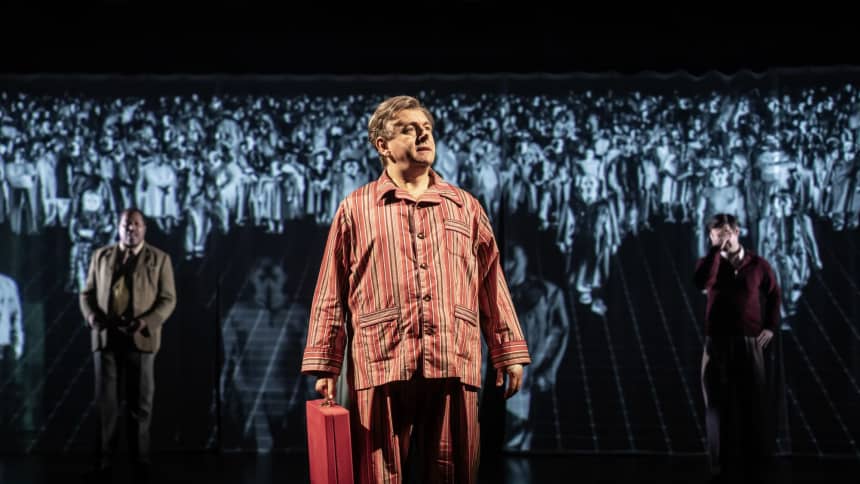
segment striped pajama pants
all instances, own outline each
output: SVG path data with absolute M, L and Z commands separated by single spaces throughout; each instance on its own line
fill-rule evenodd
M 458 379 L 426 379 L 418 373 L 407 381 L 397 381 L 380 386 L 353 392 L 351 429 L 356 482 L 364 484 L 398 484 L 416 477 L 404 475 L 410 468 L 420 473 L 421 481 L 429 483 L 477 483 L 479 456 L 478 388 L 461 384 Z M 421 462 L 407 469 L 405 464 L 411 451 L 421 456 Z M 417 448 L 409 449 L 412 442 Z

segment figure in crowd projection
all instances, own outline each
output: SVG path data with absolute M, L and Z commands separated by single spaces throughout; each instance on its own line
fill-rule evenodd
M 633 147 L 628 140 L 624 139 L 620 148 L 607 167 L 607 180 L 610 193 L 609 200 L 617 219 L 619 234 L 623 237 L 626 233 L 638 234 L 640 219 L 640 210 L 638 197 L 640 188 L 639 169 L 640 160 L 634 154 Z
M 273 162 L 265 166 L 260 166 L 256 173 L 257 183 L 252 190 L 252 212 L 255 226 L 264 228 L 266 233 L 283 233 L 283 227 L 284 213 L 282 185 L 280 178 L 280 167 L 277 163 Z
M 710 166 L 706 165 L 702 167 L 710 170 L 708 174 L 709 185 L 703 188 L 700 192 L 697 206 L 695 211 L 696 237 L 698 244 L 698 257 L 704 256 L 710 246 L 705 231 L 707 217 L 715 213 L 735 213 L 742 227 L 746 222 L 746 208 L 743 190 L 734 183 L 738 182 L 733 175 L 729 166 L 718 161 Z
M 853 143 L 844 143 L 841 150 L 832 161 L 832 167 L 829 172 L 826 188 L 826 192 L 824 205 L 828 218 L 831 220 L 834 230 L 853 229 L 858 227 L 858 216 L 860 212 L 860 168 L 856 151 Z
M 3 224 L 6 220 L 8 214 L 9 194 L 8 185 L 6 175 L 6 146 L 0 144 L 0 224 Z
M 814 233 L 811 218 L 806 214 L 795 211 L 792 193 L 780 192 L 770 196 L 771 205 L 768 216 L 762 218 L 759 222 L 759 241 L 757 250 L 761 256 L 772 262 L 778 282 L 782 292 L 782 316 L 790 316 L 796 313 L 798 302 L 811 274 L 812 266 L 819 270 L 823 267 Z
M 330 203 L 335 207 L 341 200 L 361 186 L 370 181 L 370 177 L 366 170 L 364 169 L 360 154 L 354 151 L 351 151 L 342 153 L 341 169 L 334 174 L 332 197 Z
M 223 206 L 218 203 L 217 185 L 214 178 L 208 170 L 209 166 L 204 164 L 194 166 L 187 171 L 187 187 L 182 205 L 184 208 L 183 217 L 185 224 L 184 246 L 186 259 L 203 258 L 208 237 L 214 227 L 219 228 L 223 234 L 228 230 L 228 215 Z
M 287 277 L 282 262 L 270 257 L 261 257 L 254 262 L 247 280 L 246 289 L 230 310 L 223 324 L 223 350 L 225 362 L 221 372 L 220 386 L 221 398 L 225 405 L 224 433 L 227 441 L 242 443 L 242 447 L 266 452 L 276 448 L 299 447 L 302 443 L 304 432 L 290 427 L 290 423 L 302 422 L 300 415 L 306 401 L 315 397 L 314 381 L 289 370 L 300 365 L 303 346 L 306 338 L 308 310 L 302 304 L 287 297 Z
M 239 204 L 243 190 L 243 175 L 238 163 L 234 161 L 228 162 L 224 150 L 211 150 L 207 156 L 207 172 L 211 181 L 212 187 L 207 186 L 207 190 L 212 190 L 214 199 L 214 212 L 218 214 L 221 230 L 226 233 L 230 228 L 237 217 Z
M 90 254 L 97 248 L 108 243 L 115 232 L 113 220 L 104 214 L 115 212 L 115 208 L 104 190 L 105 186 L 97 179 L 93 178 L 86 182 L 82 182 L 78 188 L 80 190 L 72 201 L 71 216 L 71 223 L 69 227 L 69 237 L 72 243 L 69 258 L 69 274 L 65 291 L 75 293 L 82 291 L 86 282 Z
M 116 212 L 110 188 L 102 179 L 90 172 L 86 172 L 76 177 L 76 183 L 73 191 L 75 195 L 72 201 L 70 212 L 70 224 L 68 229 L 71 242 L 69 272 L 66 288 L 67 292 L 76 293 L 82 291 L 85 285 L 90 254 L 97 248 L 107 244 L 115 233 L 115 229 L 112 218 L 106 215 Z
M 656 152 L 659 164 L 659 172 L 661 179 L 661 194 L 660 203 L 666 222 L 676 222 L 681 203 L 681 199 L 680 176 L 681 178 L 680 156 L 676 147 L 670 140 L 668 135 L 664 135 L 660 145 L 656 148 Z
M 314 151 L 310 156 L 310 163 L 308 173 L 308 182 L 306 192 L 307 196 L 306 205 L 307 214 L 313 215 L 317 223 L 322 224 L 331 219 L 328 212 L 334 209 L 331 202 L 332 192 L 332 173 L 329 168 L 331 165 L 331 153 L 327 148 L 323 147 Z
M 501 193 L 501 185 L 500 168 L 502 161 L 498 145 L 486 140 L 476 140 L 472 147 L 466 166 L 469 171 L 468 179 L 476 197 L 480 200 L 488 214 L 494 217 L 499 213 Z
M 570 276 L 573 280 L 571 286 L 577 289 L 580 304 L 590 305 L 592 311 L 599 315 L 604 315 L 608 309 L 602 297 L 595 295 L 609 275 L 611 257 L 620 245 L 620 237 L 616 217 L 607 199 L 598 199 L 600 182 L 593 175 L 587 174 L 580 178 L 578 185 L 578 210 L 576 214 L 577 226 L 573 252 L 576 256 L 577 264 Z
M 170 233 L 177 225 L 179 220 L 178 177 L 176 168 L 168 162 L 166 156 L 157 153 L 141 164 L 136 189 L 138 206 L 147 213 L 163 232 Z
M 754 167 L 756 174 L 753 185 L 755 201 L 755 205 L 758 209 L 755 213 L 757 217 L 764 217 L 769 215 L 772 207 L 771 198 L 774 194 L 781 192 L 794 192 L 796 187 L 794 181 L 793 173 L 797 167 L 797 160 L 789 157 L 788 153 L 784 151 L 777 139 L 770 137 L 754 161 Z
M 304 216 L 306 181 L 306 172 L 307 168 L 298 162 L 298 155 L 294 152 L 287 152 L 284 157 L 284 161 L 280 165 L 280 179 L 282 184 L 281 191 L 283 195 L 283 215 L 285 220 L 290 221 L 299 219 Z
M 38 142 L 33 144 L 31 151 L 31 156 L 35 161 L 38 176 L 39 196 L 41 206 L 43 210 L 43 224 L 46 226 L 56 225 L 61 221 L 57 198 L 57 178 L 56 173 L 57 157 L 55 153 L 48 150 L 44 143 Z
M 19 424 L 13 423 L 13 418 L 20 407 L 25 394 L 24 375 L 22 361 L 25 349 L 26 337 L 24 327 L 24 316 L 22 310 L 21 296 L 16 281 L 5 274 L 0 274 L 0 383 L 4 387 L 0 400 L 0 431 L 4 436 L 4 442 L 0 445 L 0 449 L 14 449 L 22 429 Z
M 22 357 L 25 346 L 25 338 L 21 300 L 17 284 L 13 278 L 0 273 L 0 360 L 4 361 L 17 360 Z
M 9 214 L 11 230 L 16 234 L 37 234 L 39 230 L 40 211 L 38 173 L 35 163 L 25 160 L 24 146 L 14 149 L 12 161 L 5 166 L 5 173 L 9 191 Z
M 456 185 L 459 184 L 460 174 L 459 175 L 460 163 L 458 159 L 459 144 L 455 141 L 447 142 L 440 140 L 437 146 L 437 160 L 435 170 L 448 182 Z
M 652 150 L 643 150 L 643 155 L 638 166 L 638 210 L 639 218 L 635 224 L 644 229 L 650 229 L 654 217 L 658 214 L 659 206 L 659 170 L 656 162 L 651 155 Z
M 505 270 L 510 285 L 511 295 L 532 356 L 532 363 L 524 369 L 521 390 L 507 400 L 506 439 L 506 450 L 527 451 L 532 449 L 535 421 L 538 416 L 533 411 L 532 400 L 539 394 L 554 394 L 559 366 L 566 353 L 570 325 L 563 292 L 561 288 L 549 281 L 541 279 L 529 273 L 527 256 L 522 244 L 510 241 L 506 247 Z

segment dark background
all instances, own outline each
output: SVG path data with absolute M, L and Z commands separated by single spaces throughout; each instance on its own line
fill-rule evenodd
M 326 74 L 526 73 L 615 72 L 631 75 L 643 71 L 669 72 L 683 70 L 697 76 L 713 70 L 728 74 L 741 70 L 761 71 L 779 67 L 801 68 L 860 64 L 860 53 L 854 48 L 856 26 L 844 21 L 853 18 L 846 7 L 819 5 L 797 9 L 786 5 L 713 3 L 703 4 L 698 11 L 682 5 L 644 7 L 621 3 L 516 2 L 508 5 L 486 0 L 464 0 L 426 3 L 356 2 L 337 4 L 329 2 L 187 1 L 182 2 L 114 0 L 66 3 L 39 0 L 28 2 L 6 2 L 2 8 L 4 52 L 0 67 L 4 73 L 56 72 L 69 73 Z

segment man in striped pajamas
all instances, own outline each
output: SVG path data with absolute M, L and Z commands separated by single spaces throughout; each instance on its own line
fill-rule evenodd
M 356 190 L 342 201 L 331 224 L 312 305 L 302 372 L 317 376 L 316 390 L 331 400 L 343 365 L 346 341 L 350 343 L 349 361 L 345 369 L 350 387 L 353 449 L 356 480 L 363 483 L 403 483 L 407 454 L 415 452 L 423 457 L 419 472 L 429 482 L 476 482 L 479 456 L 478 389 L 481 383 L 481 332 L 487 342 L 490 363 L 497 369 L 496 385 L 502 385 L 507 374 L 507 398 L 519 390 L 524 366 L 531 361 L 500 264 L 500 256 L 490 222 L 480 203 L 465 191 L 446 182 L 431 169 L 435 156 L 432 115 L 415 97 L 399 96 L 382 101 L 369 121 L 368 133 L 384 167 L 378 179 Z

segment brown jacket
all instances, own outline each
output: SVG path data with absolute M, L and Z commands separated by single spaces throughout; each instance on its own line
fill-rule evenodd
M 133 296 L 133 314 L 135 319 L 139 319 L 146 323 L 146 328 L 142 331 L 135 332 L 133 339 L 137 350 L 144 352 L 157 352 L 160 346 L 162 325 L 175 308 L 176 298 L 172 262 L 168 254 L 146 243 L 141 251 L 133 276 L 132 290 Z M 110 285 L 117 257 L 121 253 L 117 244 L 96 249 L 92 256 L 85 287 L 80 296 L 80 308 L 86 322 L 93 313 L 103 317 L 107 316 L 110 300 Z M 91 351 L 97 351 L 105 348 L 108 341 L 108 330 L 92 328 L 91 333 Z

